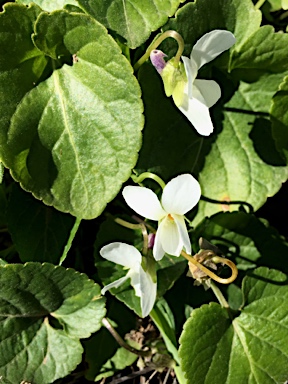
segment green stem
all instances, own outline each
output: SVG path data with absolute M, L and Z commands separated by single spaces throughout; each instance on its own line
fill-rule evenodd
M 171 354 L 178 365 L 180 362 L 179 357 L 177 349 L 177 344 L 175 339 L 175 335 L 173 331 L 162 314 L 160 309 L 158 308 L 157 303 L 149 314 L 155 324 L 159 330 L 163 339 L 168 350 Z
M 134 66 L 134 70 L 136 71 L 149 57 L 151 52 L 159 46 L 166 38 L 170 37 L 176 40 L 178 44 L 178 50 L 176 54 L 175 59 L 176 64 L 178 64 L 180 60 L 182 54 L 184 50 L 184 41 L 181 35 L 175 31 L 171 30 L 169 30 L 164 32 L 161 36 L 151 43 L 151 44 L 148 48 L 143 56 L 138 60 Z
M 259 1 L 255 4 L 254 8 L 257 10 L 261 8 L 265 2 L 267 0 L 257 0 Z
M 4 173 L 4 167 L 1 161 L 0 163 L 0 182 L 1 184 L 3 179 Z
M 126 221 L 120 218 L 115 218 L 114 221 L 118 224 L 126 228 L 132 229 L 133 230 L 142 229 L 142 224 L 134 224 Z
M 147 255 L 148 249 L 148 234 L 147 229 L 145 225 L 145 223 L 133 224 L 128 222 L 124 220 L 119 218 L 115 218 L 114 221 L 124 227 L 135 230 L 139 230 L 139 228 L 142 232 L 143 240 L 143 246 L 142 253 L 145 255 Z
M 132 353 L 137 355 L 139 356 L 146 357 L 151 355 L 151 351 L 150 350 L 146 351 L 139 350 L 128 345 L 122 338 L 118 333 L 113 327 L 110 323 L 108 319 L 104 317 L 102 320 L 102 323 L 114 338 L 117 341 L 119 345 Z
M 59 265 L 63 265 L 62 264 L 65 260 L 70 249 L 72 245 L 73 240 L 75 236 L 81 222 L 81 218 L 76 217 L 76 219 L 71 231 L 70 234 L 69 238 L 65 247 L 62 255 L 59 262 Z
M 177 379 L 179 384 L 187 384 L 184 374 L 180 366 L 180 361 L 177 348 L 177 344 L 175 335 L 174 331 L 170 326 L 162 313 L 161 309 L 157 306 L 157 303 L 149 314 L 153 321 L 159 330 L 161 335 L 162 336 L 168 351 L 170 352 L 177 365 L 174 369 Z
M 143 181 L 148 178 L 153 180 L 157 182 L 163 190 L 165 186 L 166 185 L 162 179 L 158 176 L 150 172 L 144 172 L 138 176 L 132 175 L 131 177 L 133 181 L 137 184 L 139 184 Z
M 225 308 L 229 309 L 229 305 L 225 298 L 224 297 L 222 293 L 216 284 L 211 279 L 211 288 L 213 291 L 221 306 Z

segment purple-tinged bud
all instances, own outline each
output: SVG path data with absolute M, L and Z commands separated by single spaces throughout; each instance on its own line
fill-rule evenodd
M 150 233 L 148 236 L 148 249 L 152 249 L 154 245 L 155 239 L 155 235 L 154 233 Z
M 152 50 L 152 52 L 150 54 L 150 59 L 152 63 L 153 66 L 155 67 L 159 74 L 161 74 L 163 70 L 166 65 L 166 61 L 163 58 L 168 56 L 165 54 L 160 50 Z

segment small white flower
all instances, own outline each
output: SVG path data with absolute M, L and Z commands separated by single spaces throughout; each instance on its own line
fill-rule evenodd
M 184 214 L 193 208 L 199 201 L 201 194 L 200 186 L 197 180 L 190 174 L 185 174 L 175 177 L 164 187 L 162 197 L 160 202 L 156 194 L 148 188 L 135 186 L 128 186 L 123 189 L 123 196 L 127 204 L 136 212 L 142 216 L 152 220 L 156 220 L 160 223 L 157 231 L 153 248 L 153 252 L 154 256 L 157 261 L 162 259 L 165 253 L 176 256 L 179 256 L 184 246 L 187 253 L 191 255 L 191 246 L 187 230 L 184 219 Z
M 223 52 L 231 47 L 235 42 L 235 37 L 231 32 L 222 30 L 214 30 L 201 37 L 194 46 L 191 53 L 190 58 L 182 56 L 188 81 L 184 90 L 184 97 L 182 103 L 179 107 L 181 111 L 191 122 L 199 133 L 206 136 L 211 134 L 213 131 L 213 126 L 208 109 L 211 107 L 217 102 L 221 95 L 221 90 L 218 84 L 212 80 L 204 80 L 196 79 L 199 69 L 205 64 L 211 61 Z
M 205 64 L 211 61 L 219 55 L 230 48 L 236 41 L 234 36 L 231 32 L 223 30 L 213 30 L 200 38 L 193 47 L 190 58 L 182 56 L 183 64 L 176 68 L 174 58 L 165 63 L 164 58 L 165 54 L 160 55 L 160 51 L 154 50 L 151 54 L 151 60 L 153 64 L 162 77 L 164 83 L 165 91 L 167 96 L 172 96 L 176 105 L 193 125 L 199 134 L 206 136 L 210 135 L 213 131 L 213 126 L 210 115 L 209 110 L 218 100 L 221 95 L 221 90 L 218 84 L 212 80 L 208 80 L 196 79 L 199 69 Z
M 131 279 L 131 285 L 134 287 L 136 296 L 140 297 L 140 301 L 142 313 L 142 316 L 145 317 L 149 314 L 153 307 L 156 299 L 157 285 L 152 279 L 149 273 L 144 271 L 141 265 L 142 260 L 142 256 L 136 248 L 127 244 L 119 242 L 114 242 L 102 247 L 99 254 L 104 258 L 115 263 L 123 266 L 129 269 L 127 275 L 105 286 L 101 291 L 102 295 L 104 295 L 106 291 L 112 288 L 116 288 L 123 284 L 126 280 Z

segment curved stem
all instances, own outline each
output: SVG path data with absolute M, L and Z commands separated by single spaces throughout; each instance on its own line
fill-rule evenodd
M 150 45 L 143 56 L 138 60 L 134 66 L 134 70 L 136 71 L 149 57 L 152 50 L 156 49 L 165 39 L 169 37 L 173 38 L 177 41 L 178 45 L 178 50 L 176 54 L 175 59 L 176 64 L 180 63 L 179 62 L 184 49 L 184 41 L 181 35 L 177 32 L 173 30 L 169 30 L 164 32 L 161 36 L 151 43 Z
M 151 355 L 150 349 L 149 351 L 136 350 L 138 349 L 132 347 L 127 344 L 113 327 L 110 323 L 107 318 L 104 317 L 102 320 L 102 323 L 114 338 L 118 343 L 119 345 L 132 353 L 137 355 L 140 356 L 146 357 Z
M 150 232 L 156 234 L 156 231 L 154 227 L 153 227 L 142 219 L 136 216 L 137 215 L 132 215 L 132 218 L 136 221 L 145 225 L 146 228 L 150 230 Z
M 147 229 L 144 222 L 137 224 L 130 223 L 124 220 L 119 218 L 115 218 L 114 221 L 124 227 L 135 230 L 141 229 L 143 237 L 143 247 L 142 252 L 145 256 L 147 254 L 148 250 L 148 234 Z
M 238 274 L 238 272 L 237 268 L 234 263 L 229 260 L 219 257 L 215 257 L 219 263 L 223 263 L 225 261 L 221 261 L 223 260 L 227 261 L 224 263 L 229 266 L 231 268 L 232 272 L 232 273 L 231 277 L 226 279 L 222 278 L 221 278 L 204 266 L 196 260 L 190 255 L 189 255 L 184 251 L 182 251 L 181 254 L 184 257 L 189 261 L 195 265 L 200 269 L 207 275 L 212 279 L 222 284 L 229 284 L 235 280 Z M 214 258 L 210 259 L 215 263 Z M 229 263 L 226 262 L 229 261 Z
M 213 262 L 216 264 L 221 263 L 226 265 L 232 270 L 232 274 L 230 278 L 228 278 L 233 280 L 231 282 L 235 280 L 237 278 L 238 274 L 238 270 L 234 263 L 230 260 L 219 256 L 215 256 L 211 258 L 212 262 Z
M 150 172 L 144 172 L 138 176 L 132 175 L 131 177 L 133 181 L 137 184 L 139 184 L 146 179 L 149 178 L 155 181 L 159 184 L 162 189 L 164 189 L 165 185 L 166 185 L 162 179 L 158 176 Z

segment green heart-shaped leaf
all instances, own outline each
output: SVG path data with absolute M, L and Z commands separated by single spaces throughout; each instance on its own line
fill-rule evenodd
M 87 337 L 101 327 L 101 320 L 105 314 L 104 299 L 100 295 L 100 287 L 84 275 L 73 270 L 55 266 L 51 264 L 28 263 L 24 265 L 11 264 L 0 267 L 0 280 L 1 284 L 0 303 L 1 322 L 0 343 L 0 374 L 14 383 L 24 381 L 34 382 L 39 384 L 50 383 L 72 371 L 81 360 L 82 348 L 79 338 Z M 54 320 L 58 320 L 58 327 Z
M 259 267 L 251 277 L 244 278 L 243 289 L 245 304 L 239 316 L 231 320 L 226 309 L 215 303 L 211 303 L 193 311 L 191 316 L 185 324 L 180 340 L 181 345 L 179 352 L 183 370 L 189 383 L 230 384 L 230 383 L 241 384 L 263 383 L 268 384 L 283 383 L 287 378 L 288 352 L 287 336 L 288 316 L 288 309 L 286 303 L 288 296 L 287 276 L 277 271 Z
M 108 28 L 115 31 L 127 40 L 127 43 L 130 48 L 135 48 L 139 46 L 147 40 L 151 33 L 157 29 L 165 23 L 169 17 L 173 15 L 181 2 L 181 0 L 171 0 L 167 1 L 157 0 L 136 0 L 125 2 L 121 0 L 105 0 L 104 2 L 101 0 L 77 0 L 81 7 L 89 14 Z
M 24 96 L 13 115 L 10 126 L 7 125 L 8 114 L 4 112 L 6 130 L 2 129 L 1 148 L 4 165 L 10 169 L 13 176 L 26 190 L 30 191 L 38 198 L 60 210 L 82 218 L 90 219 L 100 215 L 107 203 L 115 197 L 124 181 L 130 176 L 131 170 L 136 162 L 141 143 L 141 130 L 143 126 L 142 105 L 139 86 L 132 73 L 132 68 L 125 58 L 117 45 L 102 25 L 86 15 L 61 11 L 56 11 L 50 14 L 42 13 L 37 20 L 33 39 L 38 48 L 37 55 L 41 50 L 45 59 L 49 61 L 50 77 L 41 83 Z M 9 92 L 10 82 L 15 87 L 15 78 L 1 85 Z M 11 53 L 6 46 L 7 55 Z

